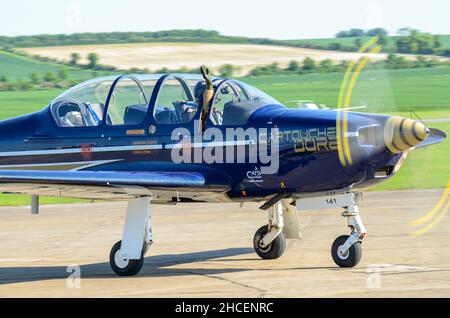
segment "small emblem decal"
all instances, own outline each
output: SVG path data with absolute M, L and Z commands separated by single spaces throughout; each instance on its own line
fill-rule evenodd
M 256 166 L 254 170 L 247 171 L 246 175 L 249 180 L 249 182 L 256 183 L 263 183 L 262 174 L 260 170 Z

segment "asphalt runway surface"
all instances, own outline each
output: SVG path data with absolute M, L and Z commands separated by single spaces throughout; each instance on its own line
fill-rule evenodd
M 266 214 L 258 210 L 258 204 L 245 204 L 242 209 L 236 204 L 183 204 L 176 206 L 152 205 L 154 242 L 147 255 L 143 269 L 136 277 L 116 277 L 109 265 L 109 251 L 114 243 L 120 240 L 126 207 L 126 202 L 41 206 L 40 216 L 31 215 L 28 207 L 0 207 L 0 296 L 5 297 L 405 297 L 450 297 L 450 213 L 442 212 L 440 220 L 427 232 L 419 236 L 410 235 L 424 226 L 413 227 L 410 222 L 428 213 L 435 206 L 444 190 L 413 190 L 408 191 L 366 192 L 360 207 L 362 218 L 368 230 L 368 234 L 363 243 L 363 255 L 361 263 L 353 269 L 337 268 L 330 255 L 331 244 L 337 236 L 348 233 L 345 218 L 341 217 L 340 210 L 300 211 L 303 240 L 288 240 L 286 252 L 280 259 L 267 261 L 259 259 L 253 250 L 252 243 L 254 232 L 266 222 Z M 69 265 L 80 266 L 81 280 L 73 279 L 73 270 L 78 268 Z

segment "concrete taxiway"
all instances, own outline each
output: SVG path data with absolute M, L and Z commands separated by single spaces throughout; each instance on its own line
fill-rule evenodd
M 442 212 L 440 221 L 429 231 L 419 236 L 410 235 L 427 224 L 414 227 L 409 223 L 433 209 L 444 190 L 367 192 L 360 206 L 361 215 L 369 232 L 363 243 L 363 257 L 358 267 L 350 269 L 337 268 L 331 259 L 330 246 L 337 236 L 348 233 L 346 222 L 338 210 L 300 211 L 304 239 L 297 241 L 288 241 L 287 250 L 281 259 L 263 262 L 252 250 L 253 233 L 266 222 L 266 214 L 257 209 L 258 204 L 245 204 L 242 209 L 236 204 L 184 204 L 176 206 L 153 205 L 154 244 L 147 255 L 143 269 L 136 277 L 124 278 L 115 276 L 108 263 L 110 247 L 121 237 L 126 202 L 42 206 L 40 215 L 30 215 L 29 207 L 0 207 L 0 296 L 9 297 L 266 297 L 450 297 L 450 213 Z M 72 270 L 68 265 L 80 265 L 81 281 L 68 278 Z M 438 213 L 427 223 L 432 222 Z

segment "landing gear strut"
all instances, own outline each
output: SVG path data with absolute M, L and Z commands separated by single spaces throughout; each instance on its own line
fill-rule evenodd
M 286 243 L 285 238 L 283 233 L 284 223 L 283 213 L 282 206 L 280 202 L 278 202 L 270 208 L 268 213 L 269 221 L 267 225 L 265 225 L 258 229 L 254 236 L 253 240 L 255 252 L 263 259 L 276 259 L 282 256 L 285 250 Z
M 135 275 L 142 269 L 144 261 L 144 256 L 152 243 L 152 236 L 150 202 L 150 198 L 145 197 L 130 200 L 128 204 L 122 240 L 116 243 L 112 248 L 110 254 L 110 263 L 111 267 L 116 274 L 120 276 L 131 276 Z
M 261 227 L 256 233 L 253 240 L 255 252 L 263 259 L 275 259 L 281 257 L 285 251 L 286 243 L 286 239 L 301 239 L 300 225 L 297 212 L 294 201 L 291 199 L 282 199 L 271 207 L 269 208 L 268 219 L 269 219 L 268 224 Z
M 298 209 L 308 210 L 338 208 L 344 208 L 342 215 L 347 218 L 348 227 L 351 229 L 351 234 L 340 236 L 333 242 L 331 249 L 332 258 L 337 265 L 341 267 L 354 267 L 360 262 L 362 254 L 361 242 L 367 232 L 359 215 L 359 211 L 357 203 L 361 195 L 360 193 L 352 192 L 341 194 L 322 197 L 302 198 L 296 200 L 296 205 Z
M 351 202 L 349 206 L 346 206 L 342 216 L 347 217 L 348 226 L 351 230 L 351 235 L 340 236 L 333 242 L 331 250 L 332 258 L 337 265 L 341 267 L 354 267 L 360 262 L 362 254 L 362 249 L 361 244 L 363 239 L 367 232 L 359 215 L 359 210 L 357 204 L 357 195 Z

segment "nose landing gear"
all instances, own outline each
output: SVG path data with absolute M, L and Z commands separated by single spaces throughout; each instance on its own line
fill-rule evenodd
M 359 210 L 357 204 L 358 196 L 352 192 L 347 206 L 344 206 L 345 210 L 342 214 L 342 216 L 347 217 L 348 226 L 351 230 L 351 235 L 347 235 L 339 236 L 333 243 L 331 249 L 332 258 L 337 265 L 341 267 L 355 267 L 360 262 L 362 255 L 362 249 L 361 244 L 363 239 L 367 232 L 359 215 Z
M 343 194 L 331 194 L 328 196 L 313 197 L 305 198 L 299 198 L 295 201 L 295 205 L 298 210 L 317 210 L 335 208 L 344 208 L 342 215 L 347 218 L 348 225 L 351 230 L 351 234 L 340 236 L 333 242 L 331 249 L 332 258 L 337 265 L 341 267 L 354 267 L 360 262 L 362 254 L 361 242 L 367 232 L 359 215 L 359 210 L 357 204 L 361 194 L 356 192 L 348 192 Z

